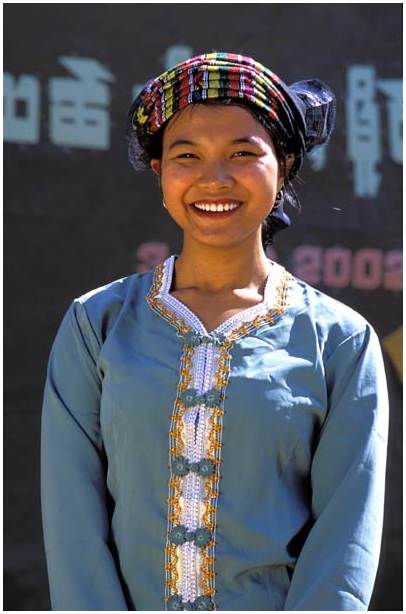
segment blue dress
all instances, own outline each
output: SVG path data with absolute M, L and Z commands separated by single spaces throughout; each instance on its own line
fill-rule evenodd
M 51 349 L 42 412 L 41 457 L 41 492 L 44 538 L 53 610 L 367 610 L 378 566 L 382 530 L 388 421 L 388 393 L 380 344 L 375 331 L 362 315 L 290 274 L 284 267 L 272 262 L 262 302 L 241 312 L 209 332 L 193 312 L 170 293 L 176 255 L 171 255 L 155 268 L 120 279 L 75 299 L 67 310 Z

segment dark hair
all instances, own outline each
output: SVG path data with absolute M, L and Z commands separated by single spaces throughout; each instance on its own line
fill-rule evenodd
M 230 105 L 241 106 L 247 110 L 261 123 L 271 136 L 275 149 L 279 164 L 284 176 L 284 183 L 281 189 L 281 206 L 287 204 L 295 208 L 300 211 L 301 207 L 300 202 L 291 181 L 296 175 L 296 170 L 299 164 L 299 159 L 295 160 L 289 169 L 288 160 L 291 154 L 286 150 L 286 146 L 283 140 L 266 125 L 262 120 L 261 115 L 255 107 L 250 105 L 248 101 L 240 102 L 230 98 L 224 98 L 222 99 L 210 99 L 196 104 Z M 163 136 L 167 123 L 165 123 L 149 140 L 146 149 L 149 159 L 161 159 L 163 147 Z M 262 242 L 264 251 L 268 245 L 272 245 L 275 232 L 274 225 L 271 220 L 272 212 L 265 219 L 262 224 Z M 131 132 L 126 135 L 131 145 Z M 194 107 L 194 103 L 184 108 Z

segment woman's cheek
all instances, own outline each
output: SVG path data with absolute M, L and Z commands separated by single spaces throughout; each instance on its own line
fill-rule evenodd
M 273 191 L 277 182 L 277 173 L 275 169 L 266 167 L 258 164 L 259 165 L 253 165 L 249 168 L 240 169 L 238 176 L 240 182 L 252 188 L 256 191 Z
M 178 164 L 172 164 L 163 168 L 162 177 L 162 186 L 165 187 L 166 185 L 169 189 L 173 189 L 176 185 L 180 188 L 187 186 L 195 180 L 197 176 L 196 169 Z

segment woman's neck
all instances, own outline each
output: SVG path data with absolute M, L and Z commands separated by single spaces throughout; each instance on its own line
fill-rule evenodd
M 271 268 L 269 261 L 262 247 L 256 250 L 242 250 L 240 245 L 238 249 L 221 250 L 209 249 L 205 246 L 201 249 L 186 250 L 184 246 L 180 255 L 176 257 L 171 291 L 190 290 L 208 295 L 223 295 L 231 294 L 238 289 L 243 289 L 251 291 L 262 291 Z

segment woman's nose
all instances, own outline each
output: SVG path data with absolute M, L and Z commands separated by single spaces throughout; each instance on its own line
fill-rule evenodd
M 220 161 L 214 161 L 216 162 L 206 163 L 199 177 L 198 181 L 199 187 L 205 188 L 218 189 L 222 187 L 229 187 L 234 184 L 234 179 L 230 173 L 227 165 Z

